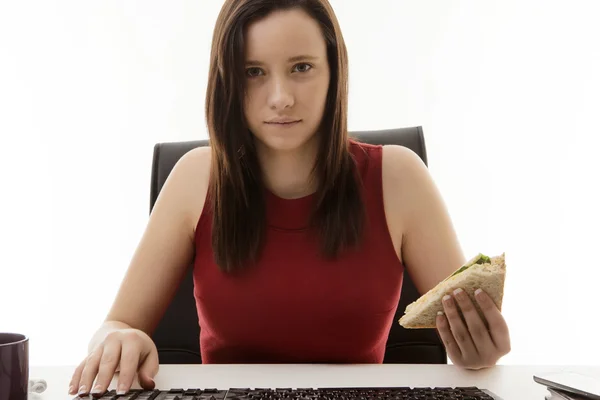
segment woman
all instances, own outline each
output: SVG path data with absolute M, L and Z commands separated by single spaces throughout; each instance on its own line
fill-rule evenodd
M 400 146 L 370 146 L 347 139 L 347 53 L 332 7 L 326 0 L 226 0 L 214 30 L 206 108 L 211 147 L 192 150 L 177 163 L 162 190 L 118 294 L 104 324 L 91 339 L 88 356 L 74 372 L 69 393 L 103 393 L 119 368 L 118 392 L 127 392 L 137 374 L 143 388 L 153 388 L 158 366 L 157 350 L 149 336 L 172 298 L 190 262 L 194 262 L 194 290 L 202 332 L 200 340 L 204 363 L 293 362 L 331 362 L 382 363 L 387 336 L 398 302 L 405 264 L 420 292 L 425 293 L 465 262 L 452 223 L 436 188 L 419 157 Z M 480 301 L 491 328 L 487 330 L 468 297 L 458 296 L 446 305 L 446 314 L 438 318 L 438 329 L 453 363 L 475 369 L 490 366 L 509 351 L 509 336 L 505 320 L 484 292 Z M 457 314 L 457 306 L 465 311 L 466 325 Z

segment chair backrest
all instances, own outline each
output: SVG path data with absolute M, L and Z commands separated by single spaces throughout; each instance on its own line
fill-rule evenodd
M 158 348 L 160 364 L 178 364 L 201 363 L 199 340 L 200 331 L 193 291 L 192 269 L 191 265 L 180 287 L 152 336 Z M 400 326 L 397 322 L 402 315 L 407 305 L 416 300 L 420 295 L 416 289 L 408 273 L 405 273 L 400 300 L 388 338 L 384 361 L 386 363 L 443 364 L 447 363 L 446 351 L 435 329 L 425 329 L 409 330 Z M 151 210 L 164 183 L 175 164 L 184 154 L 196 147 L 209 145 L 208 140 L 183 142 L 161 143 L 155 145 L 152 168 L 150 210 Z M 405 128 L 373 131 L 351 132 L 350 136 L 364 143 L 401 145 L 409 148 L 419 155 L 427 166 L 427 157 L 422 127 Z

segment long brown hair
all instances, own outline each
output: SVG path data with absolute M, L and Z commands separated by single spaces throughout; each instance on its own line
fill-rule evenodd
M 266 228 L 266 215 L 262 176 L 253 138 L 244 117 L 245 75 L 245 53 L 244 32 L 249 23 L 265 17 L 275 10 L 299 8 L 311 15 L 320 25 L 326 44 L 330 73 L 330 83 L 323 117 L 318 131 L 320 144 L 312 175 L 317 181 L 317 190 L 310 224 L 320 235 L 323 256 L 330 258 L 338 255 L 341 250 L 358 245 L 363 232 L 365 213 L 361 195 L 361 184 L 349 146 L 347 127 L 348 73 L 347 51 L 334 11 L 327 0 L 226 0 L 216 22 L 211 50 L 209 75 L 206 99 L 206 114 L 212 157 L 208 204 L 213 211 L 212 242 L 215 261 L 223 271 L 230 272 L 255 261 L 259 257 Z

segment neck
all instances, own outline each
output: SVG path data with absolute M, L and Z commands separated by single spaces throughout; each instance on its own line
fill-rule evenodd
M 317 183 L 311 177 L 312 169 L 316 160 L 318 149 L 318 142 L 316 138 L 308 141 L 305 145 L 300 148 L 288 151 L 280 151 L 271 149 L 261 145 L 257 145 L 257 153 L 263 174 L 263 182 L 267 189 L 276 195 L 283 198 L 290 199 L 303 197 L 313 193 L 317 187 Z

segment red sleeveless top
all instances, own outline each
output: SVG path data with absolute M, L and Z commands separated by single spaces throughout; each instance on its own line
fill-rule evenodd
M 363 181 L 368 230 L 359 249 L 341 255 L 334 261 L 322 259 L 318 239 L 307 230 L 309 214 L 314 195 L 296 199 L 283 199 L 267 191 L 266 208 L 268 226 L 262 255 L 256 266 L 245 273 L 234 276 L 221 272 L 214 262 L 211 246 L 211 230 L 212 216 L 209 207 L 205 207 L 199 219 L 195 238 L 196 250 L 194 265 L 194 293 L 199 318 L 201 355 L 204 363 L 382 363 L 386 342 L 399 300 L 404 269 L 395 252 L 388 229 L 383 206 L 382 173 L 382 147 L 351 141 L 351 150 L 356 160 Z

